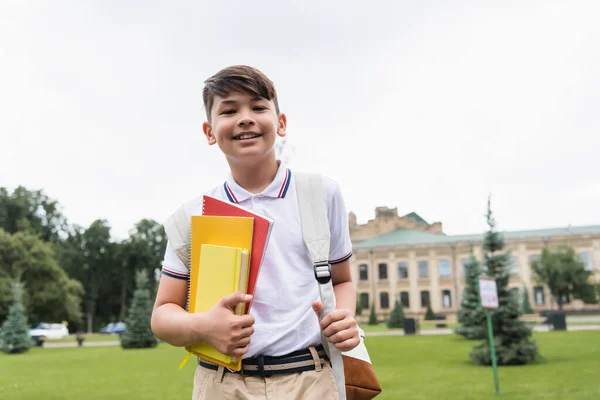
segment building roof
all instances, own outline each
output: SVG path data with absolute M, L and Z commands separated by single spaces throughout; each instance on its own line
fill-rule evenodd
M 415 212 L 411 212 L 411 213 L 405 215 L 404 217 L 410 218 L 421 224 L 429 225 L 423 218 L 416 213 Z
M 352 246 L 356 249 L 367 249 L 379 247 L 388 247 L 418 245 L 443 244 L 449 244 L 463 242 L 482 242 L 484 234 L 451 235 L 437 234 L 422 231 L 400 228 L 396 230 L 373 238 L 367 239 Z M 591 226 L 570 227 L 516 231 L 507 231 L 501 232 L 505 239 L 523 239 L 528 238 L 594 234 L 600 234 L 600 225 L 593 225 Z

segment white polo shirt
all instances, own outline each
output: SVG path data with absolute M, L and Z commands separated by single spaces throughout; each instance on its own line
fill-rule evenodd
M 318 285 L 314 275 L 312 261 L 303 239 L 293 174 L 281 162 L 274 180 L 261 194 L 252 194 L 237 184 L 231 175 L 224 184 L 215 188 L 206 194 L 226 201 L 230 201 L 274 219 L 273 229 L 270 238 L 257 283 L 251 313 L 255 318 L 255 329 L 248 352 L 243 358 L 265 355 L 275 356 L 282 355 L 320 343 L 320 330 L 317 317 L 312 309 L 312 301 L 319 299 Z M 330 179 L 324 177 L 324 184 L 331 237 L 330 250 L 330 261 L 332 267 L 352 257 L 352 246 L 349 234 L 347 215 L 341 192 L 337 183 Z M 175 278 L 189 279 L 189 272 L 168 243 L 163 263 L 162 273 Z M 187 216 L 202 215 L 202 196 L 184 205 Z

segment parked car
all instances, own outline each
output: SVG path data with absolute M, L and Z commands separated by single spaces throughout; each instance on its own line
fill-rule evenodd
M 43 340 L 52 339 L 61 339 L 69 336 L 69 332 L 66 326 L 62 324 L 58 323 L 41 323 L 34 328 L 29 330 L 29 335 L 35 339 L 39 338 Z
M 100 333 L 107 334 L 119 334 L 123 333 L 126 329 L 125 323 L 123 322 L 118 322 L 116 323 L 110 323 L 106 326 L 100 329 Z

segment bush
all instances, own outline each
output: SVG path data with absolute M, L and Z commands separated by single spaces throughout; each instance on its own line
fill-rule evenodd
M 427 320 L 436 320 L 436 316 L 432 309 L 430 304 L 428 304 L 424 319 Z
M 396 301 L 394 308 L 391 313 L 389 318 L 387 322 L 387 328 L 404 328 L 404 319 L 405 317 L 402 304 Z
M 368 325 L 377 325 L 378 321 L 377 322 L 377 317 L 375 313 L 374 305 L 372 305 L 368 322 Z

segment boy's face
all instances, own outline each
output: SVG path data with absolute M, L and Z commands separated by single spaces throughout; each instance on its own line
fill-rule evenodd
M 245 93 L 233 92 L 223 97 L 215 96 L 211 114 L 211 122 L 203 123 L 203 130 L 207 138 L 209 145 L 217 144 L 221 150 L 230 161 L 238 163 L 257 162 L 272 153 L 277 135 L 281 137 L 285 136 L 286 118 L 284 114 L 277 115 L 273 101 L 258 97 L 254 97 Z

